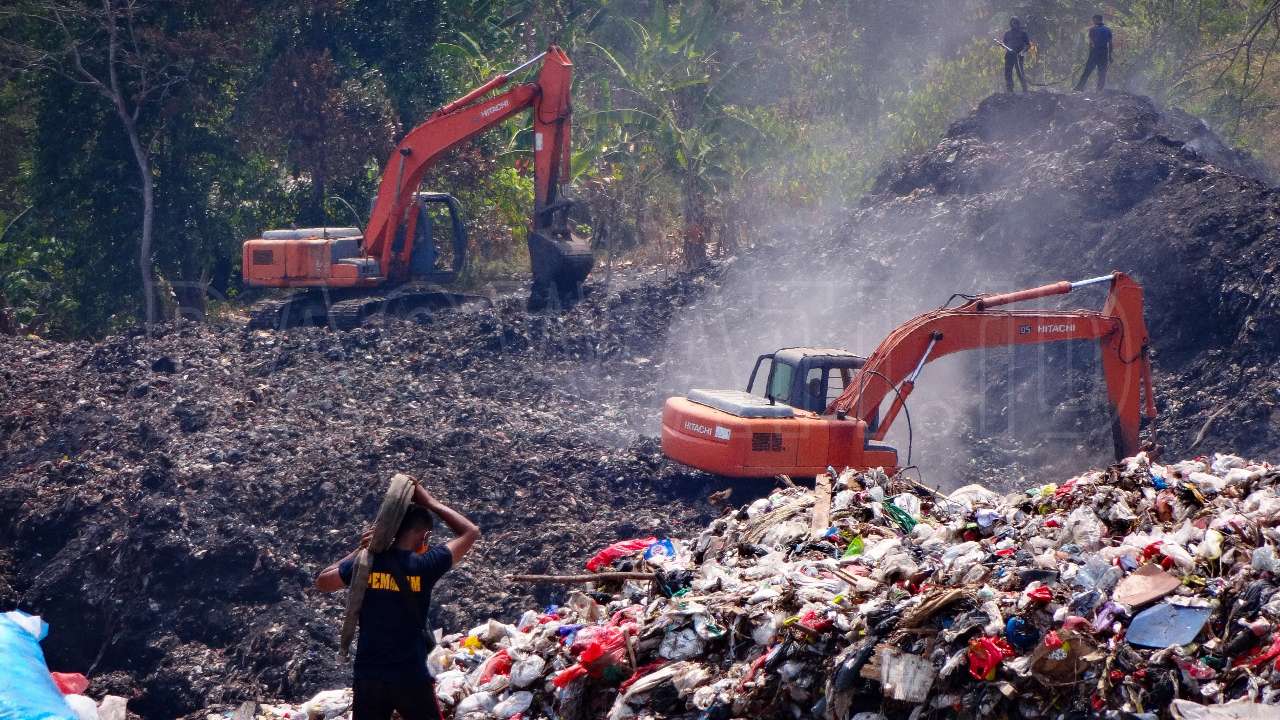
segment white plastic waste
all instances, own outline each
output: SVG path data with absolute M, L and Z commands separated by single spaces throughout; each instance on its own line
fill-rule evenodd
M 659 656 L 671 660 L 682 660 L 699 656 L 703 653 L 705 642 L 692 627 L 687 627 L 678 631 L 666 633 L 659 648 Z
M 491 692 L 481 691 L 468 696 L 458 703 L 455 713 L 455 717 L 463 718 L 473 714 L 488 714 L 498 702 Z
M 526 691 L 516 691 L 500 702 L 493 706 L 491 714 L 500 719 L 504 720 L 522 712 L 528 709 L 532 703 L 533 697 L 533 693 Z
M 306 713 L 307 720 L 328 720 L 339 717 L 344 716 L 351 707 L 353 699 L 352 691 L 347 689 L 329 690 L 322 691 L 303 704 L 301 710 Z
M 106 695 L 98 706 L 98 714 L 99 720 L 127 720 L 127 700 L 123 697 L 112 695 Z
M 98 708 L 96 702 L 87 696 L 76 694 L 63 695 L 63 699 L 67 704 L 76 714 L 78 720 L 99 720 Z
M 442 702 L 449 705 L 456 705 L 467 693 L 467 682 L 465 674 L 459 670 L 449 670 L 435 675 L 435 690 L 437 698 Z
M 525 688 L 531 686 L 541 678 L 545 669 L 546 663 L 545 659 L 540 656 L 531 654 L 513 663 L 510 674 L 511 686 L 518 688 Z

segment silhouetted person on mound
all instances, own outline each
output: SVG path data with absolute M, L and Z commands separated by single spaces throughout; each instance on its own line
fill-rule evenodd
M 1010 22 L 1010 28 L 1004 35 L 1002 41 L 1006 51 L 1004 61 L 1004 76 L 1008 93 L 1014 92 L 1013 76 L 1015 69 L 1024 93 L 1028 92 L 1028 84 L 1025 77 L 1023 62 L 1023 54 L 1030 48 L 1030 39 L 1028 34 L 1023 28 L 1022 21 L 1017 17 L 1011 17 Z
M 1083 90 L 1091 73 L 1097 69 L 1097 90 L 1105 89 L 1107 72 L 1112 56 L 1112 30 L 1104 24 L 1104 19 L 1101 14 L 1097 14 L 1092 17 L 1094 24 L 1089 30 L 1090 53 L 1082 75 L 1074 88 L 1077 92 Z

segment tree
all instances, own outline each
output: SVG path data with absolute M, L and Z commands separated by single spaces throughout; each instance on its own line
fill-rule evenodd
M 755 130 L 725 102 L 720 89 L 733 77 L 736 66 L 722 67 L 714 47 L 722 16 L 717 2 L 684 3 L 671 10 L 663 0 L 656 0 L 646 21 L 620 15 L 616 16 L 627 32 L 615 40 L 606 38 L 608 27 L 602 27 L 600 41 L 590 43 L 608 60 L 619 81 L 618 89 L 627 108 L 598 114 L 593 122 L 618 122 L 629 126 L 642 147 L 640 156 L 649 155 L 657 167 L 637 172 L 641 175 L 665 174 L 678 186 L 683 224 L 683 253 L 686 266 L 696 269 L 707 261 L 708 197 L 730 182 L 746 139 Z
M 109 104 L 127 138 L 137 170 L 142 201 L 142 226 L 136 262 L 144 297 L 145 317 L 148 327 L 158 320 L 152 252 L 155 201 L 150 142 L 141 129 L 142 112 L 151 105 L 162 103 L 174 88 L 184 81 L 187 73 L 179 38 L 154 32 L 144 24 L 149 7 L 143 0 L 102 0 L 101 5 L 54 0 L 24 2 L 0 15 L 7 27 L 26 26 L 20 35 L 6 35 L 0 46 L 6 61 L 23 70 L 50 72 L 93 90 Z

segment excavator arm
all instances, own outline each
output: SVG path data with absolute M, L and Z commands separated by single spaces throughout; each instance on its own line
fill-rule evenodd
M 408 273 L 410 244 L 405 241 L 408 209 L 426 171 L 447 151 L 527 109 L 533 109 L 535 172 L 535 204 L 530 243 L 533 255 L 533 232 L 553 233 L 562 236 L 566 231 L 553 227 L 553 212 L 559 203 L 559 188 L 568 176 L 571 121 L 570 89 L 573 65 L 561 48 L 551 45 L 547 51 L 510 72 L 499 75 L 436 111 L 429 119 L 409 132 L 399 143 L 384 166 L 379 189 L 365 234 L 364 255 L 378 259 L 383 275 L 394 281 L 403 280 Z M 540 59 L 544 61 L 536 82 L 521 84 L 487 100 L 480 99 L 507 84 L 511 76 Z M 533 258 L 537 283 L 539 258 Z M 585 276 L 585 270 L 575 281 L 580 282 Z
M 1143 315 L 1143 292 L 1141 286 L 1123 272 L 1074 283 L 1062 282 L 1007 294 L 979 296 L 956 308 L 945 308 L 917 316 L 892 332 L 876 349 L 840 395 L 825 410 L 839 417 L 871 418 L 888 394 L 894 392 L 894 401 L 874 431 L 871 441 L 883 440 L 909 395 L 925 364 L 957 352 L 988 347 L 1035 344 L 1071 340 L 1099 340 L 1102 350 L 1102 363 L 1113 420 L 1113 432 L 1118 459 L 1138 453 L 1141 401 L 1145 394 L 1146 416 L 1154 419 L 1156 412 L 1152 387 L 1148 336 Z M 1070 292 L 1075 288 L 1103 282 L 1112 284 L 1102 311 L 991 310 L 1017 302 Z

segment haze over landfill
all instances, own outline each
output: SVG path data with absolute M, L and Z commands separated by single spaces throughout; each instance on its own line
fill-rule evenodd
M 1103 717 L 1261 717 L 1280 700 L 1278 563 L 1280 404 L 1280 199 L 1259 108 L 1229 122 L 1182 96 L 1133 54 L 1145 31 L 1137 10 L 1109 19 L 1121 39 L 1107 91 L 1068 92 L 1083 59 L 1069 7 L 1040 14 L 981 2 L 911 60 L 879 47 L 945 26 L 943 4 L 918 3 L 915 31 L 890 9 L 871 19 L 805 2 L 785 11 L 669 2 L 662 27 L 652 2 L 555 4 L 512 14 L 526 38 L 461 8 L 440 9 L 430 53 L 440 67 L 432 94 L 410 88 L 387 57 L 358 84 L 336 82 L 367 48 L 357 42 L 322 63 L 296 47 L 260 75 L 270 87 L 312 72 L 346 126 L 321 140 L 363 160 L 310 158 L 302 129 L 280 120 L 293 155 L 273 161 L 262 119 L 245 107 L 209 125 L 205 159 L 185 166 L 172 143 L 197 130 L 185 103 L 217 104 L 196 70 L 154 120 L 157 220 L 155 321 L 148 324 L 136 266 L 138 181 L 122 155 L 112 182 L 99 175 L 115 117 L 99 107 L 83 162 L 58 179 L 38 135 L 57 94 L 80 92 L 28 73 L 3 75 L 3 129 L 31 144 L 0 180 L 15 191 L 0 207 L 4 310 L 0 352 L 0 609 L 38 613 L 51 627 L 40 646 L 50 669 L 87 675 L 90 704 L 118 695 L 141 718 L 350 717 L 351 662 L 336 655 L 345 595 L 315 592 L 315 575 L 353 548 L 378 511 L 390 476 L 407 472 L 482 528 L 477 548 L 435 587 L 430 622 L 442 637 L 428 661 L 446 717 L 650 718 Z M 834 467 L 831 476 L 743 479 L 711 474 L 670 459 L 662 441 L 663 402 L 698 388 L 744 389 L 758 355 L 786 347 L 843 348 L 867 357 L 894 328 L 953 299 L 1102 276 L 1120 270 L 1142 285 L 1157 417 L 1142 422 L 1143 453 L 1116 463 L 1099 342 L 1059 342 L 962 352 L 927 364 L 886 440 L 904 473 Z M 254 308 L 292 296 L 241 279 L 240 243 L 269 229 L 353 223 L 328 194 L 373 197 L 385 154 L 435 108 L 544 49 L 554 38 L 574 60 L 571 196 L 584 201 L 571 230 L 592 229 L 594 265 L 581 291 L 531 311 L 524 227 L 535 225 L 537 163 L 525 113 L 437 161 L 423 186 L 463 198 L 469 265 L 448 287 L 469 296 L 410 314 L 385 302 L 350 328 L 254 326 Z M 1028 79 L 1069 81 L 1006 94 L 989 35 L 1021 12 L 1037 45 Z M 869 59 L 855 79 L 882 110 L 795 88 L 833 82 L 819 56 Z M 703 151 L 703 166 L 665 165 L 661 128 L 638 124 L 642 101 Z M 645 579 L 511 580 L 511 575 L 574 576 L 600 551 L 625 541 L 602 563 Z M 330 14 L 287 6 L 287 21 L 319 33 L 324 21 L 378 35 L 338 7 Z M 1024 307 L 1099 310 L 1109 290 L 1101 283 Z M 74 223 L 41 194 L 84 179 Z M 492 31 L 484 61 L 454 35 L 470 22 Z M 215 53 L 206 58 L 232 88 L 251 61 Z M 724 81 L 669 89 L 676 57 L 692 75 Z M 715 99 L 718 115 L 689 119 L 689 95 Z M 1167 616 L 1192 625 L 1187 638 L 1150 633 Z M 359 93 L 378 97 L 375 122 L 352 109 Z M 851 40 L 830 28 L 842 21 L 878 32 Z M 241 121 L 251 125 L 221 150 L 216 135 Z M 760 57 L 776 45 L 795 49 L 775 67 Z M 1269 32 L 1271 2 L 1248 11 Z M 549 22 L 576 29 L 544 38 Z M 14 108 L 38 96 L 35 116 Z M 1275 80 L 1252 74 L 1263 96 Z M 1187 58 L 1220 51 L 1194 44 Z

